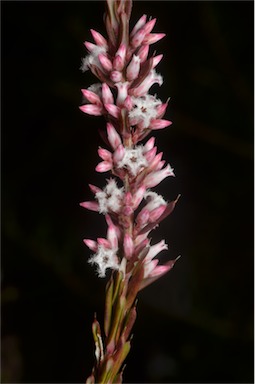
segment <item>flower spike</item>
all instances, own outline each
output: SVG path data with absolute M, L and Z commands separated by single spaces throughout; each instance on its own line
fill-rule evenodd
M 159 86 L 163 85 L 163 78 L 155 69 L 163 58 L 163 54 L 150 53 L 151 45 L 161 40 L 166 34 L 153 31 L 157 18 L 147 18 L 146 14 L 142 15 L 130 32 L 129 23 L 133 0 L 106 0 L 106 11 L 104 19 L 106 30 L 105 37 L 94 29 L 90 30 L 94 42 L 84 42 L 88 54 L 82 61 L 81 71 L 90 70 L 99 81 L 82 90 L 83 102 L 79 109 L 88 115 L 105 117 L 106 127 L 100 132 L 105 144 L 105 148 L 99 147 L 98 152 L 101 161 L 94 167 L 97 172 L 111 174 L 105 181 L 105 186 L 100 188 L 90 183 L 89 187 L 94 196 L 94 200 L 81 202 L 80 206 L 105 216 L 106 225 L 106 237 L 97 236 L 95 240 L 85 238 L 83 242 L 92 252 L 88 260 L 100 278 L 109 277 L 106 289 L 103 334 L 96 317 L 92 326 L 95 347 L 95 365 L 86 383 L 121 383 L 123 374 L 125 359 L 131 348 L 131 333 L 136 317 L 137 296 L 140 291 L 170 271 L 179 257 L 162 264 L 159 255 L 162 251 L 167 251 L 168 247 L 164 239 L 155 244 L 151 245 L 150 233 L 173 211 L 179 198 L 168 202 L 153 189 L 169 176 L 174 176 L 173 168 L 163 160 L 163 153 L 158 151 L 155 137 L 151 136 L 144 142 L 145 138 L 153 133 L 171 126 L 172 122 L 164 117 L 169 101 L 162 102 L 156 94 L 152 94 L 151 87 L 155 85 Z

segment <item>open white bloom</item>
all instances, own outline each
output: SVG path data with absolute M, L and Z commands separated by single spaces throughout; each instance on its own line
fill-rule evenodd
M 144 128 L 148 128 L 150 124 L 151 119 L 153 119 L 157 117 L 157 106 L 161 105 L 162 103 L 161 101 L 154 96 L 149 94 L 140 97 L 136 97 L 132 96 L 133 108 L 128 114 L 131 124 L 136 124 L 140 122 L 144 122 L 143 123 Z
M 155 192 L 148 190 L 149 191 L 145 192 L 144 197 L 147 201 L 148 198 L 148 204 L 147 202 L 146 209 L 147 209 L 150 211 L 151 211 L 156 208 L 157 208 L 162 205 L 166 205 L 167 204 L 163 197 Z
M 80 69 L 84 72 L 88 70 L 89 70 L 91 65 L 96 65 L 96 66 L 101 68 L 101 66 L 98 56 L 101 53 L 106 53 L 106 48 L 102 46 L 95 46 L 93 50 L 91 50 L 90 54 L 89 54 L 84 58 L 82 59 L 82 63 Z
M 118 168 L 125 168 L 129 170 L 133 176 L 135 176 L 140 172 L 142 168 L 146 167 L 149 164 L 143 154 L 143 146 L 141 145 L 142 146 L 137 146 L 133 148 L 125 148 L 125 151 L 124 155 L 122 159 L 118 164 Z
M 103 191 L 100 191 L 95 194 L 96 199 L 98 200 L 99 206 L 99 212 L 104 214 L 108 212 L 109 210 L 114 212 L 118 212 L 120 209 L 123 196 L 123 186 L 122 188 L 118 188 L 118 187 L 115 180 L 113 179 L 109 179 L 107 184 Z
M 101 277 L 105 277 L 105 272 L 107 268 L 109 268 L 117 270 L 119 269 L 119 263 L 118 258 L 116 254 L 117 250 L 115 249 L 110 249 L 106 248 L 102 245 L 99 245 L 96 254 L 95 254 L 87 261 L 91 264 L 97 264 L 97 268 L 98 276 Z

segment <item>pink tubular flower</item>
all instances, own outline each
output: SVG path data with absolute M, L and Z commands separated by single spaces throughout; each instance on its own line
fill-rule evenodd
M 170 166 L 169 164 L 162 170 L 160 170 L 147 175 L 144 180 L 144 184 L 147 188 L 151 188 L 156 186 L 157 185 L 167 177 L 170 176 L 174 176 L 173 170 Z
M 171 270 L 178 258 L 169 261 L 164 264 L 160 263 L 159 253 L 168 249 L 164 239 L 151 246 L 150 235 L 173 210 L 179 198 L 168 202 L 153 189 L 169 176 L 174 176 L 173 169 L 162 160 L 163 152 L 156 153 L 155 137 L 151 136 L 145 143 L 145 138 L 156 131 L 169 127 L 173 123 L 167 118 L 163 118 L 166 112 L 169 100 L 162 102 L 156 94 L 149 93 L 153 85 L 163 85 L 163 78 L 155 69 L 164 56 L 150 52 L 151 45 L 161 40 L 166 34 L 152 32 L 157 19 L 148 19 L 144 13 L 130 32 L 129 27 L 132 5 L 132 0 L 107 0 L 105 17 L 106 37 L 91 28 L 91 33 L 94 42 L 84 42 L 88 54 L 82 61 L 81 69 L 85 71 L 90 70 L 99 81 L 86 89 L 82 89 L 84 104 L 79 109 L 86 114 L 105 117 L 107 127 L 99 132 L 105 143 L 105 148 L 99 147 L 98 154 L 101 160 L 95 168 L 98 173 L 110 172 L 110 176 L 102 188 L 89 184 L 90 189 L 94 196 L 94 201 L 83 201 L 81 206 L 104 216 L 106 221 L 106 237 L 97 237 L 97 241 L 90 239 L 83 239 L 84 243 L 93 253 L 87 261 L 96 268 L 98 276 L 104 278 L 110 269 L 111 274 L 106 287 L 104 330 L 104 335 L 98 322 L 95 318 L 92 328 L 95 345 L 95 365 L 86 384 L 93 384 L 103 382 L 111 384 L 122 382 L 123 363 L 130 349 L 130 335 L 136 316 L 136 298 L 140 290 L 152 283 Z

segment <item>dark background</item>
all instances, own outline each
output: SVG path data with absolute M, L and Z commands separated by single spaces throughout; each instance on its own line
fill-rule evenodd
M 253 64 L 253 2 L 241 1 L 212 2 L 134 1 L 131 26 L 144 14 L 158 18 L 154 31 L 167 33 L 166 38 L 150 48 L 165 55 L 157 70 L 164 76 L 164 85 L 151 90 L 162 100 L 171 99 L 166 118 L 174 120 L 172 126 L 156 133 L 158 149 L 164 151 L 164 157 L 175 169 L 176 177 L 166 179 L 157 189 L 168 200 L 182 194 L 175 212 L 153 233 L 153 243 L 164 237 L 169 245 L 169 252 L 162 253 L 162 260 L 183 255 L 170 273 L 139 294 L 138 314 L 131 351 L 125 372 L 125 382 L 214 382 L 253 383 Z M 94 364 L 91 324 L 95 310 L 102 322 L 105 280 L 97 278 L 93 269 L 87 262 L 90 252 L 82 243 L 83 238 L 105 237 L 106 228 L 103 217 L 80 208 L 79 202 L 92 199 L 87 183 L 104 186 L 104 175 L 96 174 L 94 168 L 98 161 L 97 146 L 101 143 L 97 129 L 104 125 L 104 119 L 85 115 L 77 108 L 82 103 L 80 90 L 97 81 L 88 73 L 82 74 L 78 68 L 86 52 L 82 42 L 92 40 L 89 29 L 94 28 L 105 34 L 103 23 L 104 2 L 26 2 L 2 1 L 1 5 L 2 25 L 2 360 L 2 382 L 84 382 Z

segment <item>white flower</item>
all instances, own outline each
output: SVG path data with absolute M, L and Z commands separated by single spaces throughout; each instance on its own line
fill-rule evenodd
M 108 249 L 104 247 L 101 245 L 99 245 L 96 254 L 95 254 L 87 261 L 91 264 L 97 264 L 97 268 L 98 276 L 101 277 L 105 277 L 105 272 L 107 268 L 115 269 L 118 270 L 119 268 L 119 263 L 118 258 L 116 254 L 117 249 Z
M 146 207 L 149 211 L 151 211 L 156 208 L 157 208 L 162 205 L 166 205 L 167 204 L 163 197 L 155 192 L 148 190 L 149 191 L 145 192 L 144 197 L 145 199 L 149 198 Z
M 131 172 L 133 176 L 136 176 L 140 171 L 140 170 L 148 165 L 148 163 L 146 159 L 143 154 L 143 147 L 142 145 L 134 148 L 125 148 L 125 153 L 123 159 L 119 162 L 118 167 L 119 168 L 126 168 Z
M 122 188 L 118 188 L 115 179 L 106 180 L 109 182 L 103 190 L 96 193 L 95 196 L 98 201 L 99 205 L 99 212 L 104 214 L 106 213 L 110 210 L 114 212 L 118 212 L 120 210 L 123 196 L 123 186 Z
M 91 50 L 90 54 L 89 54 L 84 58 L 82 59 L 82 63 L 80 68 L 83 72 L 88 71 L 91 65 L 95 65 L 101 68 L 101 65 L 99 61 L 98 56 L 101 53 L 106 53 L 106 48 L 102 46 L 95 46 L 93 50 Z
M 161 105 L 162 103 L 161 101 L 154 96 L 150 95 L 151 94 L 147 94 L 145 95 L 140 97 L 136 97 L 132 96 L 132 101 L 134 106 L 132 110 L 128 114 L 132 125 L 132 121 L 136 124 L 140 122 L 144 122 L 143 123 L 144 128 L 148 128 L 150 124 L 151 119 L 153 119 L 157 117 L 157 106 Z

